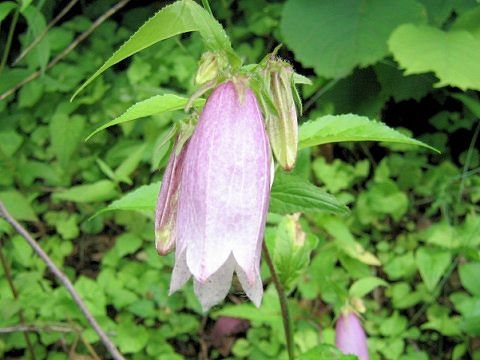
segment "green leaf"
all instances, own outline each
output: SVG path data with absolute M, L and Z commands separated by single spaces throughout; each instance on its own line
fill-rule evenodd
M 339 214 L 346 214 L 349 210 L 334 197 L 318 187 L 299 177 L 287 174 L 281 171 L 277 171 L 271 191 L 271 195 L 269 211 L 274 213 L 287 214 L 298 212 L 320 212 L 324 211 Z
M 6 1 L 0 4 L 0 24 L 1 26 L 1 22 L 8 16 L 11 11 L 12 10 L 18 6 L 13 2 L 11 1 Z
M 389 284 L 384 280 L 380 278 L 374 277 L 367 277 L 358 280 L 352 284 L 349 290 L 350 296 L 360 298 L 364 296 L 379 286 L 389 286 Z
M 85 124 L 85 117 L 78 115 L 69 118 L 68 114 L 62 111 L 57 111 L 51 120 L 49 126 L 51 141 L 51 145 L 53 150 L 56 155 L 61 167 L 66 168 L 71 158 L 81 141 L 82 136 Z
M 480 39 L 480 5 L 471 10 L 462 14 L 456 18 L 454 22 L 450 28 L 450 30 L 465 30 L 469 32 L 473 35 L 478 39 Z
M 110 200 L 118 196 L 118 193 L 115 182 L 108 180 L 101 180 L 92 184 L 89 184 L 74 186 L 67 190 L 62 192 L 57 192 L 52 195 L 52 199 L 59 200 L 70 201 L 83 203 L 98 202 L 103 201 Z
M 460 325 L 460 329 L 468 334 L 475 336 L 480 336 L 480 315 L 475 316 L 469 317 L 463 320 Z
M 433 291 L 435 287 L 449 265 L 450 264 L 451 256 L 450 252 L 446 251 L 442 251 L 424 247 L 420 247 L 417 251 L 415 255 L 415 261 L 420 272 L 422 278 L 426 286 L 429 291 Z
M 209 49 L 224 51 L 228 54 L 231 62 L 235 62 L 237 66 L 240 65 L 240 59 L 236 56 L 231 47 L 229 39 L 222 27 L 206 10 L 191 0 L 181 0 L 165 7 L 159 11 L 143 25 L 106 61 L 104 65 L 95 72 L 73 95 L 72 99 L 98 76 L 112 66 L 124 59 L 156 43 L 176 35 L 188 32 L 199 31 Z
M 327 115 L 307 122 L 301 125 L 299 129 L 299 149 L 333 142 L 354 141 L 381 141 L 402 143 L 423 146 L 438 152 L 436 149 L 420 141 L 411 138 L 391 128 L 380 122 L 371 120 L 366 117 L 350 114 L 345 114 L 341 115 Z
M 282 16 L 281 27 L 286 44 L 293 50 L 297 59 L 306 67 L 314 67 L 316 74 L 329 78 L 340 78 L 345 76 L 357 66 L 366 66 L 376 62 L 388 54 L 387 40 L 394 29 L 401 24 L 408 23 L 423 23 L 427 20 L 424 8 L 414 0 L 344 0 L 340 1 L 334 0 L 313 1 L 309 0 L 290 0 L 285 3 Z
M 0 148 L 7 157 L 12 157 L 15 152 L 16 152 L 23 142 L 23 138 L 17 133 L 13 130 L 5 130 L 0 132 Z
M 0 192 L 0 198 L 4 204 L 8 212 L 17 220 L 38 221 L 38 219 L 35 213 L 32 209 L 29 202 L 26 200 L 20 192 L 13 190 L 8 190 Z
M 139 102 L 133 105 L 129 108 L 120 116 L 104 124 L 91 133 L 86 139 L 87 140 L 100 131 L 111 126 L 144 117 L 167 112 L 183 109 L 188 101 L 188 98 L 186 98 L 171 94 L 167 94 L 165 95 L 158 95 Z M 203 106 L 206 100 L 198 98 L 193 103 L 194 106 Z
M 326 344 L 322 344 L 316 346 L 313 348 L 302 354 L 298 358 L 298 360 L 316 360 L 320 359 L 325 360 L 352 360 L 359 359 L 354 355 L 345 355 L 338 349 L 333 345 Z
M 129 177 L 132 172 L 135 171 L 138 165 L 142 159 L 144 152 L 145 152 L 146 144 L 144 144 L 139 146 L 137 150 L 135 151 L 123 161 L 121 165 L 116 169 L 114 174 L 116 179 L 119 181 L 122 181 L 130 185 L 133 184 Z
M 459 266 L 459 270 L 460 280 L 464 288 L 474 295 L 480 296 L 480 283 L 479 279 L 480 273 L 480 261 L 475 263 L 470 263 Z
M 105 208 L 98 212 L 96 215 L 106 211 L 119 210 L 130 210 L 149 211 L 153 214 L 155 210 L 156 204 L 157 199 L 161 184 L 161 182 L 158 182 L 147 185 L 144 185 L 136 189 L 129 192 L 125 195 L 119 199 L 113 202 Z
M 280 282 L 288 293 L 292 291 L 297 281 L 308 265 L 310 258 L 310 254 L 313 248 L 314 242 L 309 239 L 303 231 L 297 217 L 288 215 L 283 217 L 277 228 L 275 234 L 266 234 L 265 239 L 267 245 L 272 255 L 272 259 Z
M 467 95 L 459 93 L 453 93 L 451 96 L 459 100 L 479 119 L 480 119 L 480 102 L 477 100 Z
M 406 75 L 433 71 L 440 80 L 435 86 L 456 86 L 463 90 L 471 89 L 480 90 L 480 41 L 466 31 L 454 31 L 446 32 L 430 26 L 407 24 L 399 27 L 392 34 L 389 40 L 389 47 L 395 58 L 402 68 L 406 69 Z

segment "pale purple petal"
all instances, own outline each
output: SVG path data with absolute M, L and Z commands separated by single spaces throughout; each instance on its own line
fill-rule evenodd
M 346 355 L 350 354 L 358 356 L 359 360 L 369 360 L 369 355 L 366 338 L 366 335 L 360 321 L 352 311 L 347 314 L 342 314 L 338 320 L 336 326 L 336 337 L 335 342 L 337 347 Z
M 259 269 L 255 270 L 254 275 L 254 279 L 253 284 L 250 280 L 246 273 L 237 265 L 236 270 L 237 276 L 246 294 L 253 303 L 258 307 L 260 307 L 261 302 L 263 294 L 263 286 L 261 278 Z
M 187 266 L 186 260 L 186 256 L 185 251 L 180 252 L 177 246 L 176 253 L 176 259 L 174 268 L 172 273 L 170 285 L 169 296 L 175 292 L 183 286 L 188 280 L 192 276 Z
M 207 311 L 213 306 L 223 300 L 227 295 L 230 288 L 234 269 L 235 267 L 235 261 L 231 255 L 224 264 L 212 275 L 203 282 L 194 279 L 194 292 L 201 304 L 203 311 Z

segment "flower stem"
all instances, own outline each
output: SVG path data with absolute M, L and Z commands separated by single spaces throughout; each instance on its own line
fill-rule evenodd
M 289 313 L 286 292 L 285 294 L 284 288 L 279 279 L 274 267 L 273 262 L 265 242 L 263 242 L 262 246 L 266 261 L 271 273 L 277 292 L 278 292 L 281 308 L 283 322 L 286 340 L 286 345 L 289 359 L 292 360 L 294 359 L 293 345 L 293 328 L 291 323 L 291 319 Z

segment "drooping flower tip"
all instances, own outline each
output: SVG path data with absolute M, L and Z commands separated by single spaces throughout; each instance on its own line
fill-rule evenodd
M 264 289 L 260 277 L 260 258 L 270 191 L 270 150 L 262 116 L 254 92 L 242 81 L 228 81 L 218 86 L 209 97 L 190 140 L 183 162 L 174 234 L 176 238 L 176 261 L 171 280 L 170 293 L 176 292 L 193 274 L 195 293 L 205 311 L 222 300 L 228 294 L 234 270 L 248 297 L 259 307 Z
M 335 344 L 343 353 L 347 355 L 349 354 L 358 356 L 359 360 L 369 360 L 369 354 L 367 344 L 367 340 L 365 332 L 360 321 L 354 312 L 344 311 L 338 320 L 336 326 L 336 333 Z

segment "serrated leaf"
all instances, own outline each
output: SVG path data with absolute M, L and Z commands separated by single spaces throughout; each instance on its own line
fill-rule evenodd
M 183 97 L 172 94 L 167 94 L 163 95 L 158 95 L 139 102 L 133 105 L 129 108 L 120 116 L 104 124 L 91 133 L 85 140 L 89 139 L 94 135 L 102 130 L 112 126 L 140 118 L 172 111 L 183 109 L 188 102 L 188 98 Z M 193 103 L 194 106 L 202 106 L 206 100 L 198 98 Z
M 274 182 L 271 190 L 271 194 L 269 211 L 274 213 L 285 214 L 289 214 L 297 212 L 320 212 L 324 211 L 339 214 L 346 214 L 350 210 L 342 204 L 334 196 L 329 194 L 320 188 L 297 176 L 287 174 L 279 170 L 275 175 Z
M 422 142 L 409 137 L 391 128 L 380 122 L 371 120 L 366 117 L 352 114 L 344 114 L 342 115 L 328 115 L 306 122 L 299 127 L 299 149 L 333 142 L 354 141 L 381 141 L 402 143 L 422 146 L 438 152 L 438 150 Z
M 52 198 L 56 200 L 60 200 L 86 203 L 93 202 L 98 202 L 103 201 L 110 200 L 118 196 L 118 193 L 115 182 L 108 180 L 101 180 L 92 184 L 89 184 L 74 186 L 67 190 L 62 192 L 57 192 L 53 193 Z
M 405 24 L 396 29 L 392 34 L 388 42 L 390 49 L 399 65 L 406 70 L 406 75 L 433 71 L 440 81 L 434 85 L 438 87 L 447 86 L 456 86 L 463 90 L 471 89 L 480 90 L 480 41 L 466 31 L 452 31 L 446 32 L 433 27 L 422 25 Z
M 450 252 L 421 247 L 417 251 L 415 255 L 415 261 L 416 263 L 424 283 L 429 291 L 433 290 L 450 263 L 451 257 Z
M 360 298 L 364 296 L 379 286 L 389 286 L 389 284 L 384 280 L 380 278 L 374 277 L 365 277 L 367 278 L 362 278 L 354 282 L 351 286 L 349 290 L 350 296 Z
M 73 95 L 72 99 L 98 76 L 112 66 L 124 59 L 156 43 L 176 35 L 188 32 L 199 31 L 207 47 L 212 50 L 224 50 L 228 55 L 231 62 L 235 62 L 239 65 L 240 61 L 233 51 L 231 47 L 229 39 L 222 27 L 206 10 L 192 0 L 182 0 L 174 3 L 163 8 L 159 11 L 143 25 L 106 61 L 104 65 L 97 70 Z
M 309 0 L 290 0 L 285 3 L 282 16 L 281 27 L 287 45 L 294 51 L 296 58 L 302 62 L 305 66 L 314 68 L 317 74 L 329 78 L 340 78 L 345 76 L 357 66 L 366 66 L 376 62 L 388 54 L 387 40 L 392 31 L 401 24 L 408 23 L 426 23 L 426 16 L 424 8 L 414 0 L 344 0 L 340 1 L 332 0 L 313 1 Z
M 156 203 L 161 184 L 161 182 L 157 182 L 148 185 L 144 185 L 136 189 L 131 191 L 119 199 L 115 201 L 110 204 L 105 208 L 98 212 L 97 215 L 101 213 L 106 211 L 119 210 L 128 210 L 151 211 L 153 217 L 153 212 L 155 211 Z

